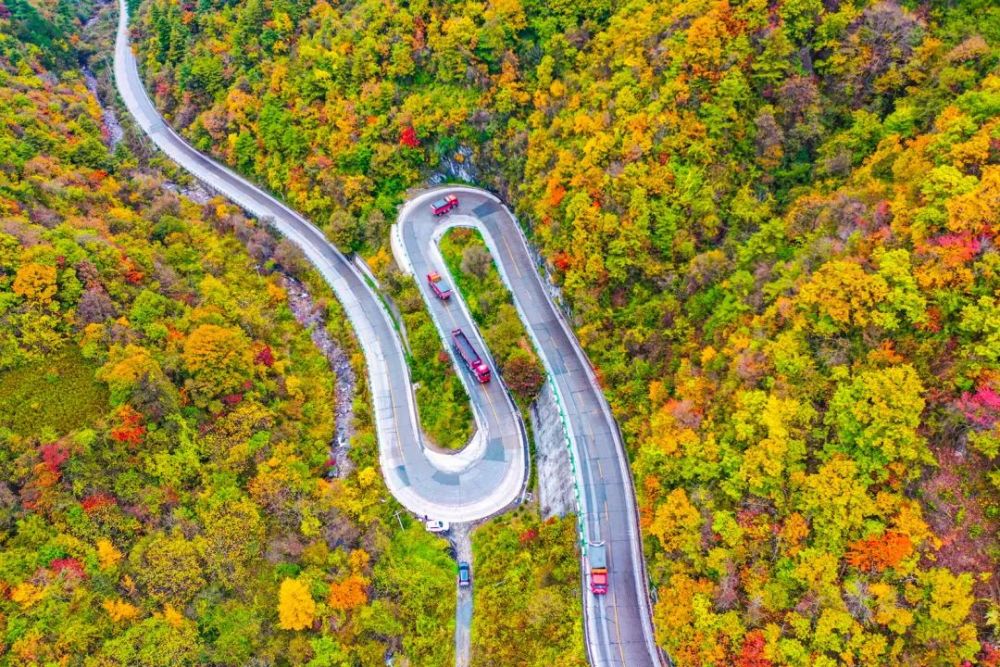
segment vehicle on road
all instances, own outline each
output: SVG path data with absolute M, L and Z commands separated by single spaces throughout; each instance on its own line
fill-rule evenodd
M 436 467 L 424 454 L 416 410 L 396 409 L 412 400 L 412 387 L 402 344 L 376 293 L 315 226 L 277 200 L 185 143 L 176 133 L 165 131 L 168 127 L 145 92 L 129 40 L 129 3 L 120 0 L 114 63 L 114 81 L 127 109 L 150 140 L 190 173 L 261 219 L 273 219 L 277 229 L 307 254 L 333 288 L 356 332 L 375 332 L 358 337 L 372 376 L 392 378 L 386 391 L 370 391 L 370 406 L 379 421 L 378 444 L 381 457 L 399 448 L 401 464 L 380 467 L 390 492 L 415 516 L 429 511 L 454 522 L 475 520 L 503 510 L 523 489 L 527 445 L 514 428 L 503 444 L 512 454 L 503 469 L 486 457 L 467 471 L 453 475 L 423 475 L 426 466 Z M 593 465 L 603 456 L 624 457 L 614 421 L 579 343 L 562 321 L 537 271 L 516 271 L 518 256 L 523 267 L 533 261 L 514 220 L 505 208 L 503 213 L 479 221 L 483 234 L 509 246 L 514 298 L 525 297 L 525 325 L 547 335 L 540 356 L 551 371 L 550 359 L 565 364 L 566 371 L 553 376 L 553 382 L 582 407 L 566 417 L 569 432 L 593 434 L 597 455 L 581 450 L 578 464 Z M 592 493 L 583 494 L 587 516 L 598 514 L 586 498 L 611 496 L 605 503 L 625 521 L 608 522 L 605 539 L 629 544 L 630 549 L 615 553 L 616 578 L 615 627 L 620 611 L 624 626 L 642 626 L 642 639 L 618 645 L 618 652 L 629 667 L 651 667 L 662 663 L 653 635 L 648 592 L 636 519 L 634 491 L 626 466 L 605 466 L 609 479 L 592 480 Z M 399 215 L 403 260 L 423 256 L 408 248 L 407 235 L 427 249 L 425 236 L 441 230 L 436 218 L 425 218 L 429 201 L 442 198 L 441 192 L 414 197 Z M 585 622 L 602 631 L 584 634 L 592 663 L 611 663 L 602 657 L 614 654 L 611 638 L 616 635 L 598 606 L 599 598 L 584 595 Z M 475 194 L 462 190 L 467 210 L 477 210 L 481 202 L 488 205 L 483 211 L 500 207 L 500 201 L 485 192 Z M 517 408 L 497 405 L 498 415 L 484 416 L 485 422 L 517 423 Z M 452 491 L 456 475 L 460 479 L 461 502 L 448 502 L 441 490 Z M 592 380 L 586 390 L 574 388 L 583 375 Z M 617 579 L 634 580 L 636 585 L 618 586 Z M 459 204 L 456 196 L 448 211 Z
M 463 588 L 471 586 L 471 572 L 470 563 L 463 561 L 458 563 L 458 585 Z
M 453 194 L 449 194 L 442 198 L 434 201 L 431 205 L 433 215 L 440 216 L 445 214 L 458 207 L 459 203 L 457 196 Z
M 445 301 L 449 300 L 452 292 L 450 286 L 445 282 L 437 271 L 433 271 L 427 274 L 427 281 L 432 291 L 438 299 Z
M 463 360 L 469 369 L 475 376 L 479 382 L 484 384 L 489 382 L 491 377 L 491 371 L 473 347 L 462 329 L 458 328 L 452 331 L 453 346 L 456 352 Z
M 589 543 L 587 556 L 590 570 L 590 589 L 593 594 L 598 595 L 603 595 L 607 593 L 608 589 L 608 580 L 607 557 L 605 543 Z
M 429 519 L 425 521 L 425 526 L 428 531 L 434 533 L 442 533 L 450 530 L 450 523 L 445 521 Z

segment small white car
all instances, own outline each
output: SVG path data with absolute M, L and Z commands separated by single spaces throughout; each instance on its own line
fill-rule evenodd
M 425 522 L 425 526 L 428 531 L 434 533 L 442 533 L 450 530 L 450 523 L 444 521 L 427 519 Z

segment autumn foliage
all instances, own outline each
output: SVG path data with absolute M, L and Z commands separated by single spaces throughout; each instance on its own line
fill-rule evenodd
M 302 630 L 312 625 L 314 618 L 316 606 L 305 583 L 297 579 L 285 579 L 280 586 L 278 609 L 281 628 L 288 630 Z
M 31 301 L 35 301 L 43 304 L 49 302 L 56 293 L 57 289 L 56 280 L 56 267 L 32 263 L 28 263 L 17 270 L 12 287 L 14 294 L 21 296 Z
M 764 650 L 766 643 L 766 639 L 760 631 L 754 631 L 747 634 L 743 640 L 742 647 L 735 663 L 736 667 L 772 667 L 773 663 L 765 657 Z
M 192 331 L 184 344 L 183 358 L 191 377 L 186 386 L 201 404 L 211 399 L 233 394 L 242 388 L 250 375 L 252 360 L 250 347 L 244 335 L 238 329 L 210 324 L 204 324 Z
M 146 427 L 143 423 L 143 416 L 137 412 L 129 405 L 125 405 L 119 411 L 117 415 L 118 425 L 112 428 L 110 433 L 112 438 L 117 442 L 134 446 L 140 444 L 146 431 Z
M 342 611 L 349 611 L 366 603 L 368 599 L 366 588 L 366 583 L 360 576 L 352 575 L 339 582 L 331 583 L 327 603 L 331 609 Z
M 996 475 L 992 473 L 1000 447 L 991 396 L 998 393 L 997 217 L 1000 170 L 996 3 L 971 0 L 925 6 L 881 0 L 854 2 L 520 2 L 416 5 L 396 2 L 319 3 L 298 13 L 268 0 L 187 14 L 175 0 L 155 0 L 144 7 L 138 26 L 144 70 L 161 106 L 193 142 L 280 192 L 298 209 L 332 226 L 337 238 L 375 259 L 406 320 L 422 389 L 421 415 L 437 439 L 463 443 L 469 432 L 467 402 L 439 359 L 440 343 L 410 283 L 390 269 L 387 225 L 406 190 L 431 179 L 471 179 L 506 196 L 551 273 L 621 426 L 636 482 L 659 641 L 680 665 L 725 665 L 765 659 L 776 665 L 889 664 L 948 665 L 977 660 L 997 631 L 971 603 L 996 611 Z M 496 293 L 468 282 L 470 308 L 482 307 L 491 350 L 504 362 L 518 345 L 518 331 Z M 523 357 L 500 367 L 529 396 L 539 380 Z M 448 262 L 482 282 L 490 264 L 461 248 Z M 403 139 L 410 127 L 420 146 Z
M 846 558 L 852 566 L 861 570 L 865 570 L 881 572 L 887 568 L 894 568 L 913 553 L 913 545 L 909 536 L 889 530 L 882 536 L 860 540 L 850 545 Z
M 139 610 L 133 605 L 122 600 L 108 599 L 102 605 L 104 609 L 108 614 L 112 621 L 117 622 L 129 621 L 136 618 L 139 614 Z
M 412 148 L 417 148 L 421 145 L 417 138 L 415 130 L 412 126 L 406 126 L 401 132 L 399 141 L 400 145 Z
M 70 453 L 65 443 L 55 442 L 40 447 L 40 454 L 42 460 L 49 472 L 55 474 L 59 473 L 61 467 L 70 457 Z
M 917 4 L 886 1 L 450 3 L 148 0 L 135 8 L 134 39 L 153 100 L 192 142 L 282 196 L 340 244 L 373 260 L 406 321 L 422 401 L 444 406 L 427 421 L 437 439 L 465 443 L 472 413 L 412 283 L 393 270 L 386 242 L 398 202 L 429 179 L 471 179 L 505 196 L 552 276 L 620 424 L 636 483 L 658 640 L 679 665 L 953 665 L 997 662 L 997 535 L 998 243 L 1000 188 L 998 9 L 980 0 Z M 76 3 L 7 2 L 0 27 L 0 371 L 40 368 L 27 382 L 58 383 L 41 365 L 62 349 L 109 391 L 78 420 L 0 430 L 0 505 L 3 647 L 13 663 L 59 664 L 81 654 L 100 664 L 248 663 L 271 656 L 312 664 L 452 663 L 453 565 L 439 541 L 396 523 L 379 476 L 370 423 L 351 442 L 357 472 L 341 480 L 322 479 L 332 433 L 332 373 L 289 314 L 276 267 L 305 267 L 294 251 L 219 199 L 200 205 L 165 189 L 128 139 L 109 151 L 100 111 L 76 70 Z M 517 540 L 531 525 L 482 534 L 501 550 L 476 579 L 515 565 L 519 578 L 477 591 L 476 613 L 494 633 L 473 638 L 483 661 L 580 663 L 579 566 L 566 539 Z M 280 584 L 300 580 L 315 605 L 311 626 L 294 632 L 280 629 Z M 497 349 L 528 351 L 501 299 L 482 289 Z M 329 589 L 353 576 L 366 580 L 368 601 L 345 613 L 328 608 Z M 111 431 L 124 404 L 145 417 L 139 446 L 116 441 Z M 48 564 L 71 557 L 84 564 L 87 578 L 54 576 Z M 50 466 L 39 449 L 55 442 L 70 458 Z M 81 503 L 99 492 L 117 500 L 86 513 Z M 331 299 L 328 327 L 351 345 Z M 476 276 L 490 274 L 481 253 L 470 252 L 469 268 Z M 113 621 L 105 600 L 134 607 Z M 256 358 L 264 344 L 275 354 L 271 367 Z M 349 563 L 363 547 L 371 562 Z
M 116 12 L 112 4 L 0 1 L 0 643 L 0 663 L 22 665 L 139 665 L 250 664 L 259 660 L 318 665 L 381 664 L 390 652 L 403 662 L 432 665 L 452 663 L 453 567 L 442 541 L 416 526 L 401 529 L 375 467 L 378 458 L 369 414 L 349 409 L 366 390 L 362 356 L 327 286 L 288 245 L 219 197 L 199 202 L 180 194 L 166 176 L 146 161 L 149 146 L 126 139 L 117 144 L 79 66 L 87 60 L 103 94 L 113 90 L 108 58 L 114 22 L 107 16 L 81 27 L 94 12 Z M 308 326 L 327 329 L 329 348 L 339 348 L 358 380 L 341 393 L 329 362 L 290 308 L 288 269 L 313 319 Z M 342 399 L 353 439 L 334 478 L 325 469 Z M 329 586 L 342 586 L 342 611 L 326 603 Z

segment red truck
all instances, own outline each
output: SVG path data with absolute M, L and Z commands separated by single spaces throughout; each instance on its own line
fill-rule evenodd
M 434 271 L 427 274 L 427 281 L 432 291 L 439 300 L 446 301 L 451 297 L 451 290 L 445 281 L 443 281 L 439 273 Z
M 459 203 L 457 196 L 453 194 L 449 194 L 441 199 L 434 201 L 431 205 L 433 215 L 440 216 L 445 214 L 458 207 Z
M 460 328 L 452 330 L 453 347 L 457 353 L 476 377 L 479 382 L 484 384 L 490 381 L 491 373 L 490 369 L 483 361 L 475 350 L 462 330 Z
M 590 543 L 588 547 L 588 561 L 590 569 L 590 589 L 593 594 L 598 595 L 603 595 L 607 593 L 608 589 L 608 574 L 606 549 L 605 545 L 602 541 L 601 543 Z

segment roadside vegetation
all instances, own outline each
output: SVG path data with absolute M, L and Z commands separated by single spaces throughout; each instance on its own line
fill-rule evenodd
M 75 69 L 76 47 L 87 48 L 67 3 L 38 1 L 27 14 L 20 3 L 0 5 L 0 665 L 82 664 L 163 667 L 203 664 L 345 665 L 384 664 L 442 665 L 453 661 L 454 568 L 445 543 L 402 514 L 381 481 L 361 356 L 329 291 L 293 248 L 219 198 L 200 205 L 163 188 L 164 174 L 139 164 L 140 147 L 126 141 L 110 152 L 98 104 Z M 293 274 L 308 286 L 334 337 L 351 355 L 358 380 L 350 475 L 330 476 L 330 448 L 334 433 L 334 374 L 290 309 L 281 273 Z
M 545 380 L 544 368 L 533 347 L 513 303 L 511 294 L 502 280 L 486 245 L 478 231 L 465 228 L 454 228 L 446 233 L 439 245 L 449 271 L 466 303 L 506 383 L 521 410 L 525 411 L 537 395 Z
M 456 373 L 455 368 L 413 279 L 403 274 L 396 269 L 387 250 L 383 249 L 369 260 L 370 265 L 402 314 L 409 345 L 408 359 L 413 383 L 417 386 L 415 394 L 421 427 L 426 435 L 437 446 L 452 450 L 464 448 L 471 437 L 475 426 L 469 398 L 464 386 Z
M 444 2 L 243 0 L 234 3 L 149 0 L 138 13 L 137 39 L 151 95 L 191 140 L 285 196 L 297 208 L 357 244 L 385 243 L 367 226 L 435 172 L 472 177 L 509 200 L 552 269 L 574 314 L 574 325 L 622 427 L 635 478 L 660 643 L 683 665 L 996 664 L 1000 642 L 1000 552 L 996 547 L 1000 516 L 1000 359 L 997 354 L 1000 223 L 1000 6 L 988 0 L 922 3 L 907 0 L 695 2 L 688 0 L 448 3 Z
M 510 514 L 493 519 L 473 532 L 472 537 L 476 581 L 473 587 L 474 605 L 471 646 L 472 665 L 476 667 L 499 667 L 509 665 L 521 665 L 535 667 L 584 667 L 587 663 L 584 645 L 577 528 L 575 516 L 555 517 L 541 521 L 535 506 L 525 506 Z

